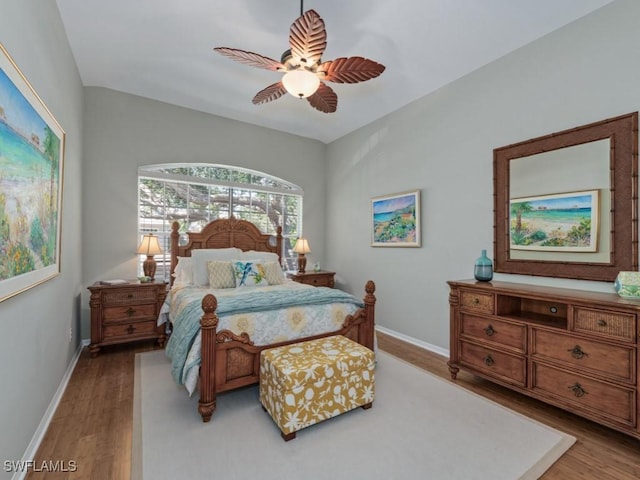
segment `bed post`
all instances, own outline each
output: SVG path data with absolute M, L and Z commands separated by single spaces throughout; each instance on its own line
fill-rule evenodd
M 170 236 L 171 255 L 170 272 L 170 285 L 173 285 L 173 281 L 174 279 L 173 274 L 177 265 L 178 258 L 179 234 L 179 224 L 176 220 L 172 224 L 172 230 Z
M 365 290 L 366 294 L 364 298 L 366 318 L 366 322 L 360 325 L 359 337 L 363 340 L 363 345 L 374 351 L 375 321 L 375 308 L 376 298 L 374 294 L 375 290 L 375 283 L 370 280 L 366 282 Z
M 202 307 L 204 314 L 200 320 L 201 330 L 201 356 L 200 379 L 200 398 L 198 404 L 198 410 L 201 415 L 204 422 L 208 422 L 211 418 L 216 406 L 215 362 L 216 358 L 216 331 L 218 323 L 218 318 L 215 312 L 217 305 L 217 300 L 215 296 L 211 294 L 206 294 L 202 301 Z

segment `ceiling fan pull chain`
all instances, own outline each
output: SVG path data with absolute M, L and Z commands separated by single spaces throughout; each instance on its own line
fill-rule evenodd
M 300 16 L 302 16 L 304 12 L 303 4 L 304 0 L 301 0 L 300 3 Z

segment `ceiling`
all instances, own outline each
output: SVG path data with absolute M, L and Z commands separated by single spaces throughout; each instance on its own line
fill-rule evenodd
M 386 71 L 378 78 L 359 84 L 330 84 L 338 96 L 338 111 L 328 115 L 314 109 L 305 101 L 286 95 L 273 102 L 256 106 L 250 102 L 257 92 L 280 79 L 281 74 L 236 63 L 214 52 L 213 47 L 223 46 L 252 51 L 277 60 L 288 47 L 289 26 L 300 15 L 300 2 L 291 0 L 56 0 L 84 86 L 104 87 L 314 139 L 328 143 L 349 133 L 608 3 L 613 0 L 377 0 L 306 0 L 303 8 L 316 10 L 326 23 L 327 45 L 323 60 L 352 56 L 362 56 L 386 65 Z

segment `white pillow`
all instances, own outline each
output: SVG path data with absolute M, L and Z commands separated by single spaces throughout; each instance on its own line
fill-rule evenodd
M 193 283 L 197 286 L 204 287 L 209 285 L 209 273 L 207 267 L 207 262 L 212 261 L 230 261 L 236 258 L 242 252 L 239 248 L 231 247 L 230 248 L 214 249 L 200 249 L 192 250 L 193 272 Z
M 178 286 L 189 285 L 193 284 L 193 265 L 191 257 L 178 257 L 178 262 L 175 268 L 173 273 L 174 279 L 173 285 Z

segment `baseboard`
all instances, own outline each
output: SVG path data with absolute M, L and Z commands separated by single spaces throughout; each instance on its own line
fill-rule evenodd
M 444 349 L 435 345 L 422 341 L 387 328 L 376 325 L 376 330 L 388 335 L 396 338 L 419 347 L 430 351 L 448 358 L 450 353 L 448 349 Z
M 87 340 L 82 340 L 67 368 L 58 388 L 42 418 L 22 458 L 22 465 L 29 465 L 33 460 L 52 420 L 58 406 L 67 387 L 69 381 L 83 349 L 90 342 Z M 12 477 L 12 480 L 23 480 L 28 473 L 27 469 L 20 469 L 20 471 L 16 471 Z

